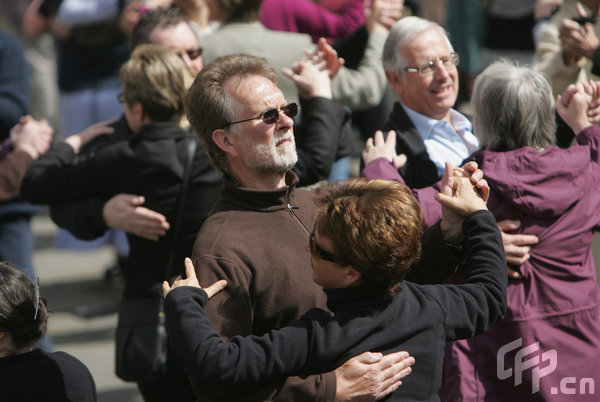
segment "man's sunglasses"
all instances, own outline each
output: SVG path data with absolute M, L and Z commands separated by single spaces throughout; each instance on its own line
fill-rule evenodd
M 226 123 L 223 127 L 224 128 L 230 125 L 249 121 L 253 120 L 262 119 L 264 124 L 273 124 L 278 121 L 280 116 L 279 111 L 281 110 L 287 116 L 291 118 L 295 117 L 298 112 L 298 105 L 295 103 L 290 103 L 284 106 L 283 106 L 278 109 L 271 109 L 264 112 L 261 115 L 247 119 L 231 122 Z
M 191 61 L 196 59 L 202 55 L 202 50 L 203 50 L 200 46 L 199 48 L 190 50 L 181 51 L 180 56 L 182 56 L 184 52 L 187 55 Z
M 313 256 L 318 255 L 319 258 L 323 260 L 335 263 L 339 262 L 338 258 L 333 254 L 323 249 L 316 243 L 314 229 L 310 234 L 309 238 L 309 242 L 310 250 Z

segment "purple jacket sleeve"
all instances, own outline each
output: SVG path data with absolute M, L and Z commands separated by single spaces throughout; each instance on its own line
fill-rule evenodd
M 431 186 L 419 189 L 410 189 L 420 203 L 427 226 L 435 224 L 441 217 L 441 206 L 434 198 L 435 194 L 438 193 L 441 187 L 441 183 L 439 182 Z M 402 177 L 394 166 L 389 161 L 384 158 L 379 158 L 372 162 L 362 170 L 360 175 L 369 179 L 379 179 L 394 180 L 406 185 Z
M 364 8 L 364 0 L 356 0 L 348 1 L 345 7 L 338 12 L 333 12 L 310 0 L 264 0 L 261 9 L 260 21 L 267 27 L 274 30 L 307 33 L 311 35 L 314 41 L 320 37 L 333 38 L 339 38 L 349 35 L 365 23 Z
M 600 127 L 596 125 L 592 125 L 583 130 L 582 132 L 577 135 L 576 140 L 579 145 L 589 145 L 591 153 L 591 160 L 597 163 L 599 162 L 600 131 Z

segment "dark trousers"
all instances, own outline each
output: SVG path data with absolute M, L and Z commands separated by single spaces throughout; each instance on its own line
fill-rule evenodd
M 137 383 L 138 388 L 143 397 L 145 402 L 169 402 L 173 401 L 184 402 L 195 402 L 196 399 L 186 374 L 181 363 L 176 358 L 171 352 L 168 357 L 168 370 L 165 375 L 154 381 L 141 383 Z

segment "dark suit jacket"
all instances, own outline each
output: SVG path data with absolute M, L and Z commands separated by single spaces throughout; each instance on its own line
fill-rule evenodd
M 419 133 L 399 102 L 396 101 L 389 119 L 382 127 L 385 136 L 389 130 L 396 130 L 396 154 L 404 153 L 407 157 L 407 163 L 399 169 L 399 172 L 405 180 L 406 185 L 412 188 L 422 188 L 433 184 L 439 180 L 439 178 L 436 166 L 430 158 L 425 145 Z

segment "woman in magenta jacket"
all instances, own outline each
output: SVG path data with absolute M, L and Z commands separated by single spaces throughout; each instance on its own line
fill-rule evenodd
M 522 222 L 519 232 L 537 235 L 539 243 L 530 250 L 530 259 L 521 265 L 516 277 L 508 277 L 508 315 L 487 332 L 472 339 L 450 343 L 446 350 L 444 382 L 440 396 L 443 401 L 532 401 L 597 400 L 594 387 L 600 385 L 600 374 L 597 369 L 600 347 L 599 288 L 591 248 L 595 231 L 600 229 L 600 170 L 599 163 L 600 127 L 590 124 L 587 114 L 590 93 L 597 99 L 599 84 L 571 86 L 556 102 L 556 109 L 577 135 L 577 145 L 563 150 L 555 146 L 555 106 L 550 85 L 542 75 L 529 69 L 498 62 L 486 69 L 476 80 L 472 100 L 474 129 L 481 141 L 482 150 L 472 156 L 484 172 L 491 191 L 488 206 L 498 220 L 518 219 Z M 370 162 L 363 172 L 365 177 L 401 180 L 392 163 L 393 157 L 374 159 L 376 148 L 385 149 L 382 139 L 364 151 Z M 431 196 L 433 188 L 415 190 L 428 223 L 442 212 Z

